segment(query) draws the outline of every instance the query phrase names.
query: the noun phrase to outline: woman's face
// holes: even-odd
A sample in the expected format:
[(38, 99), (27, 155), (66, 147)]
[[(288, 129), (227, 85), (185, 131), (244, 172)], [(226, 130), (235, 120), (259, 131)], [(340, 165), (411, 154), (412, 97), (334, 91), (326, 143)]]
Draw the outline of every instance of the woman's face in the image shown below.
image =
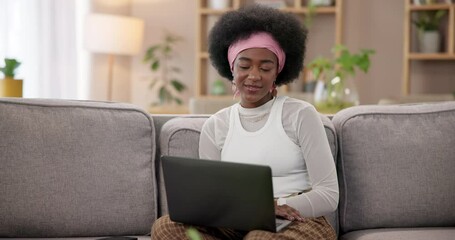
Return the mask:
[(273, 97), (270, 91), (274, 86), (274, 83), (278, 74), (278, 62), (276, 55), (268, 49), (262, 48), (250, 48), (252, 49), (247, 49), (239, 53), (234, 62), (233, 75), (233, 79), (241, 98), (240, 104), (246, 108), (252, 108), (260, 106), (269, 101)]

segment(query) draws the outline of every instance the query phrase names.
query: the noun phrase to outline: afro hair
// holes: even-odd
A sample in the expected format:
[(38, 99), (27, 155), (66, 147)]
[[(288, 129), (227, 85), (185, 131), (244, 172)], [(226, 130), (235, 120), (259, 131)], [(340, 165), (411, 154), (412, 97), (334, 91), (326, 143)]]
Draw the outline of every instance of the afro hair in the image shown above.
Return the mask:
[(286, 55), (286, 59), (284, 67), (277, 77), (275, 84), (279, 86), (289, 83), (296, 79), (303, 67), (303, 62), (307, 35), (307, 31), (297, 18), (292, 14), (283, 12), (277, 9), (272, 8), (257, 4), (246, 6), (235, 11), (228, 12), (221, 16), (212, 29), (209, 35), (209, 44), (208, 49), (211, 62), (220, 75), (232, 81), (233, 77), (231, 71), (228, 60), (228, 49), (231, 44), (241, 39), (248, 38), (252, 33), (259, 32), (266, 32), (270, 33), (282, 48)]

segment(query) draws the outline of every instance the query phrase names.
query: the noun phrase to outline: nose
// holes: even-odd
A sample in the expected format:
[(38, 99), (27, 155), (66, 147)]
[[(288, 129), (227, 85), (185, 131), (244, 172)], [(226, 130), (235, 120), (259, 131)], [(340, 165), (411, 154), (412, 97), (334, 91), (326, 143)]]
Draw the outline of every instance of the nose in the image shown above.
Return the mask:
[(255, 80), (260, 80), (261, 78), (259, 71), (255, 68), (253, 68), (248, 74), (248, 79)]

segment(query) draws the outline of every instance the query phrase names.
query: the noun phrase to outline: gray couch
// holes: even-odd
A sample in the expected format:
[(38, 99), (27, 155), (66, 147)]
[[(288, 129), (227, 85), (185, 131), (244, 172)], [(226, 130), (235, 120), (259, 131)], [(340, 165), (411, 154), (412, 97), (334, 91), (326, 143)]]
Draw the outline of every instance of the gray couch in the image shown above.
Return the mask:
[[(136, 236), (142, 239), (151, 239), (147, 235), (154, 220), (168, 211), (159, 163), (159, 155), (197, 156), (198, 142), (201, 126), (209, 115), (150, 115), (130, 104), (57, 100), (17, 99), (0, 99), (0, 238), (38, 238), (93, 239), (109, 236)], [(341, 111), (330, 120), (321, 115), (337, 166), (340, 188), (340, 204), (337, 212), (328, 217), (342, 239), (455, 239), (455, 102), (442, 103), (399, 106), (360, 106)]]

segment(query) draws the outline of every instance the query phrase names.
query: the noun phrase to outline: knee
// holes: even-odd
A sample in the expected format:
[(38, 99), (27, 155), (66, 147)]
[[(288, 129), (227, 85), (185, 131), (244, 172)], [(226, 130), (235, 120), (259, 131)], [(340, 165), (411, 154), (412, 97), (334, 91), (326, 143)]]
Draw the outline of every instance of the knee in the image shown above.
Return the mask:
[(151, 233), (151, 239), (155, 240), (166, 239), (173, 239), (177, 235), (179, 227), (179, 224), (172, 221), (170, 219), (168, 215), (165, 215), (156, 220), (152, 226)]

